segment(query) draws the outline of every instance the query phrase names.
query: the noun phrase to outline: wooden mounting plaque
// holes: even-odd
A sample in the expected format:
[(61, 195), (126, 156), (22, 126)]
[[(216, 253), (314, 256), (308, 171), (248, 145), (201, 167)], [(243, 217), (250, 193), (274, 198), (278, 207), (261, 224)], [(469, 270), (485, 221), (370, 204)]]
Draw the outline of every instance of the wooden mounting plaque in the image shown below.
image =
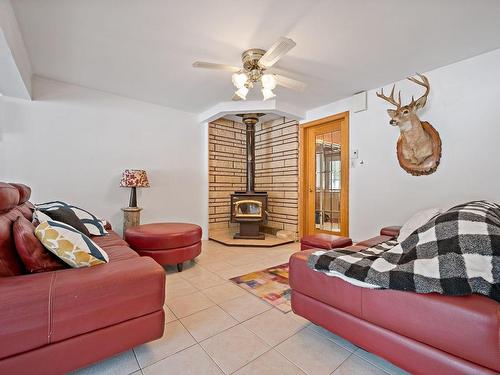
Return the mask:
[(433, 147), (433, 153), (420, 164), (415, 164), (403, 158), (402, 147), (402, 136), (399, 137), (397, 144), (397, 155), (400, 166), (408, 173), (414, 176), (427, 175), (434, 173), (439, 165), (441, 157), (441, 147), (442, 145), (440, 136), (437, 130), (432, 125), (425, 121), (422, 121), (422, 126), (425, 132), (429, 134), (431, 138)]

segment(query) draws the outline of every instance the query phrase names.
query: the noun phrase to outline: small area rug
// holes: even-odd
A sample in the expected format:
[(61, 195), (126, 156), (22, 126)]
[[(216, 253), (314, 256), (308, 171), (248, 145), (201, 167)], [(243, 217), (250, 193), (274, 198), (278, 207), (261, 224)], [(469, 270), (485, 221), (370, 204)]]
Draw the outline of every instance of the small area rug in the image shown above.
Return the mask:
[(289, 285), (289, 264), (285, 263), (280, 265), (229, 279), (242, 288), (264, 300), (278, 309), (283, 312), (291, 311), (290, 296), (291, 298), (291, 289)]

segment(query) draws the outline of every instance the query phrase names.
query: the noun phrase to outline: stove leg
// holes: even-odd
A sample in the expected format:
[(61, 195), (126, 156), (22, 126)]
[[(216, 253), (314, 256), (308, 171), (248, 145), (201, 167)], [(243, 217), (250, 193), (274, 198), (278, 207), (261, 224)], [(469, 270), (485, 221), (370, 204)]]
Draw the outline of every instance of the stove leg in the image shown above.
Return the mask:
[(178, 262), (177, 267), (178, 272), (182, 272), (183, 268), (183, 263), (179, 263)]

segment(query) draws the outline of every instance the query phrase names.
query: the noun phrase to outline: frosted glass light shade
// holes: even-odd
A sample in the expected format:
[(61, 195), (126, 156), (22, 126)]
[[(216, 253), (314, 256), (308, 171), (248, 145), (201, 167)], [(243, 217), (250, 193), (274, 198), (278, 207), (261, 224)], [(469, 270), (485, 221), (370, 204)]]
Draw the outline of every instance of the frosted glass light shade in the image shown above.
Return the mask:
[(235, 93), (237, 96), (244, 100), (246, 100), (246, 97), (248, 93), (249, 89), (247, 87), (243, 86), (242, 87), (238, 89)]
[(273, 90), (276, 86), (276, 78), (271, 74), (264, 74), (261, 78), (262, 86), (264, 89)]
[(275, 97), (276, 96), (271, 89), (262, 88), (261, 93), (262, 91), (263, 99), (263, 100), (267, 100)]
[(239, 89), (245, 86), (245, 85), (248, 80), (248, 76), (244, 73), (234, 73), (232, 76), (232, 82), (236, 88), (237, 87)]

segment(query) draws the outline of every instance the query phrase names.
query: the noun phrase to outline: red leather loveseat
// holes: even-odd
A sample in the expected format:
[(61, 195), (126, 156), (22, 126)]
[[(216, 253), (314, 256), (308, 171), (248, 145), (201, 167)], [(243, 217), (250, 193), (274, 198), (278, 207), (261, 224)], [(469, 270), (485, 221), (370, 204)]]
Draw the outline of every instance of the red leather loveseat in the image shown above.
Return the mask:
[(28, 201), (31, 191), (26, 185), (0, 183), (0, 374), (62, 374), (87, 365), (162, 336), (164, 327), (165, 272), (152, 258), (138, 256), (117, 234), (110, 230), (108, 236), (94, 237), (94, 241), (106, 251), (110, 259), (108, 264), (88, 268), (70, 269), (27, 275), (17, 254), (12, 233), (12, 224), (20, 214), (31, 220), (32, 216), (31, 205)]
[[(414, 374), (496, 374), (500, 372), (500, 303), (483, 296), (475, 295), (461, 297), (445, 296), (437, 294), (420, 294), (391, 290), (375, 290), (358, 287), (335, 277), (327, 276), (308, 267), (307, 259), (312, 250), (306, 250), (292, 255), (290, 259), (290, 285), (292, 289), (291, 303), (294, 312), (363, 348), (388, 360), (400, 367)], [(399, 231), (391, 229), (382, 231), (380, 236), (355, 244), (361, 248), (370, 247), (396, 237)]]

